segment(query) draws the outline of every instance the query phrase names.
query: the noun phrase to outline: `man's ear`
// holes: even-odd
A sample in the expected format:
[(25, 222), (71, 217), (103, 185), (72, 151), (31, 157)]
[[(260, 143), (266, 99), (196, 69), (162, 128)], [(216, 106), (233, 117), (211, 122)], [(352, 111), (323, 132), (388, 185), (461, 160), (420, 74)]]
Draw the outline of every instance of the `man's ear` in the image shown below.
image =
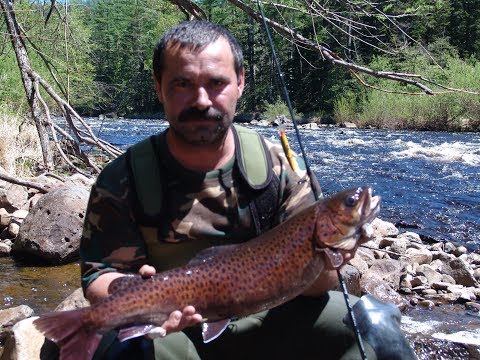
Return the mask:
[(244, 89), (245, 83), (245, 72), (243, 68), (242, 69), (240, 76), (239, 75), (238, 80), (237, 87), (239, 92), (238, 96), (240, 97), (242, 94)]
[(160, 82), (154, 75), (153, 77), (155, 89), (157, 94), (157, 96), (161, 104), (162, 103), (163, 105), (163, 95)]

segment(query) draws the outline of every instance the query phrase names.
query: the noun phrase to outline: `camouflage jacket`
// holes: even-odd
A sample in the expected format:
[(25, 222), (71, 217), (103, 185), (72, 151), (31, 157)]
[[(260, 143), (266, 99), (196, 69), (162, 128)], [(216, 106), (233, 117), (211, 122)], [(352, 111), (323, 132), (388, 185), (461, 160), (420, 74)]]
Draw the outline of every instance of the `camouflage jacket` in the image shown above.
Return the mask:
[[(136, 220), (135, 205), (135, 190), (130, 182), (129, 169), (125, 154), (108, 164), (99, 176), (91, 191), (80, 247), (82, 283), (84, 289), (102, 273), (114, 271), (135, 272), (144, 264), (153, 265), (159, 271), (184, 264), (199, 251), (207, 247), (241, 242), (246, 241), (256, 236), (248, 206), (252, 193), (242, 190), (236, 165), (235, 157), (220, 169), (205, 173), (194, 172), (183, 167), (174, 159), (166, 146), (165, 132), (159, 135), (159, 141), (162, 159), (166, 165), (167, 173), (164, 220), (155, 227), (145, 227)], [(279, 180), (278, 195), (278, 203), (272, 224), (278, 224), (315, 200), (304, 167), (294, 172), (291, 168), (280, 144), (275, 144), (266, 140), (267, 147), (272, 157), (273, 171)], [(303, 160), (297, 159), (298, 164), (303, 164)]]

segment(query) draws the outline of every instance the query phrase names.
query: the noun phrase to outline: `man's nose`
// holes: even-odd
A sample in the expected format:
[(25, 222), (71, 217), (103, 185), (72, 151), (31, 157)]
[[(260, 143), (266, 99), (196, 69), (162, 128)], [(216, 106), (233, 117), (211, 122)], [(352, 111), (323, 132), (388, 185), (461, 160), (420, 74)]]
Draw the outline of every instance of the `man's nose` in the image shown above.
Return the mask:
[(203, 110), (208, 108), (212, 106), (212, 102), (209, 95), (208, 90), (203, 87), (199, 87), (197, 90), (193, 105), (200, 110)]

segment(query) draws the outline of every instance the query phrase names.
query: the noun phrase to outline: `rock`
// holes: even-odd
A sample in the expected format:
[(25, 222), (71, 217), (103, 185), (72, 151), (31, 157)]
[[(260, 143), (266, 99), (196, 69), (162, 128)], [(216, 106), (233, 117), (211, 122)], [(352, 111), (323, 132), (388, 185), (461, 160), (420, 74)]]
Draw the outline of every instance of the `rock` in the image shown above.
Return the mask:
[(348, 264), (352, 265), (353, 266), (362, 274), (363, 274), (368, 270), (369, 266), (365, 260), (360, 256), (353, 256), (355, 257), (351, 259)]
[[(357, 250), (356, 256), (353, 258), (358, 258), (365, 262), (368, 265), (366, 266), (370, 266), (375, 262), (375, 258), (374, 251), (370, 249), (361, 247)], [(365, 272), (361, 270), (363, 269), (357, 268), (363, 273)], [(370, 242), (366, 244), (370, 245)]]
[(4, 242), (0, 242), (0, 257), (2, 257), (9, 256), (11, 252), (11, 246)]
[(427, 280), (429, 284), (433, 284), (432, 283), (441, 281), (442, 277), (442, 274), (434, 270), (430, 265), (424, 264), (423, 265), (419, 265), (416, 270), (416, 274), (424, 276)]
[(357, 128), (357, 125), (355, 123), (349, 122), (343, 122), (339, 124), (339, 127), (344, 128)]
[(393, 223), (387, 222), (382, 220), (378, 218), (375, 218), (372, 223), (373, 233), (373, 237), (376, 238), (384, 238), (390, 236), (397, 236), (399, 232), (399, 231), (395, 226)]
[(21, 305), (19, 306), (0, 310), (0, 327), (12, 325), (16, 323), (33, 315), (34, 311), (29, 306), (25, 305)]
[(397, 235), (398, 239), (402, 239), (407, 242), (414, 243), (418, 243), (422, 244), (422, 241), (420, 237), (421, 236), (416, 233), (412, 232), (407, 232)]
[(392, 237), (384, 237), (378, 243), (378, 247), (381, 249), (385, 249), (383, 248), (389, 247), (393, 245), (397, 239)]
[(444, 252), (449, 253), (454, 253), (456, 249), (456, 247), (453, 243), (449, 242), (446, 242), (444, 245)]
[(476, 268), (478, 269), (475, 269), (473, 273), (473, 277), (478, 281), (480, 281), (480, 268)]
[(467, 250), (465, 246), (460, 246), (456, 248), (453, 252), (454, 255), (458, 257), (460, 257), (462, 255), (467, 253)]
[(424, 286), (428, 285), (428, 281), (426, 277), (424, 276), (416, 276), (411, 280), (411, 284), (413, 288), (420, 287), (420, 286), (424, 287)]
[(398, 238), (390, 247), (389, 251), (393, 253), (389, 253), (389, 255), (393, 258), (397, 259), (401, 256), (405, 254), (408, 246), (408, 242), (407, 240), (402, 238)]
[(0, 208), (5, 208), (8, 212), (12, 212), (19, 209), (25, 207), (28, 201), (28, 194), (24, 187), (19, 185), (13, 184), (9, 184), (4, 188), (0, 188)]
[[(58, 347), (52, 342), (45, 339), (42, 333), (38, 332), (32, 322), (39, 317), (33, 317), (18, 322), (12, 329), (12, 333), (6, 341), (4, 353), (0, 360), (8, 360), (12, 359), (21, 360), (33, 360), (37, 359), (45, 360), (58, 358)], [(78, 288), (61, 303), (57, 306), (56, 311), (74, 310), (91, 304), (84, 298), (82, 289)], [(2, 324), (1, 321), (2, 312), (0, 312), (0, 325)], [(30, 314), (26, 316), (31, 316), (31, 312)]]
[(407, 273), (408, 274), (404, 274), (401, 276), (400, 285), (399, 284), (401, 290), (405, 292), (406, 289), (411, 290), (413, 286), (412, 285), (413, 276), (412, 275)]
[(425, 299), (433, 301), (436, 305), (440, 305), (449, 304), (455, 303), (458, 299), (459, 298), (459, 294), (453, 293), (439, 293), (435, 295), (424, 295)]
[(418, 302), (417, 305), (430, 310), (434, 308), (435, 306), (434, 302), (430, 300), (422, 300)]
[(11, 219), (11, 215), (4, 207), (0, 208), (0, 229), (3, 229), (7, 227), (10, 223)]
[(81, 187), (59, 187), (44, 195), (31, 210), (22, 225), (12, 248), (13, 254), (44, 261), (55, 264), (68, 262), (78, 257), (79, 246), (85, 212), (90, 192)]
[(372, 275), (366, 278), (362, 277), (360, 281), (362, 293), (370, 294), (378, 299), (383, 301), (390, 302), (396, 305), (401, 309), (408, 307), (408, 302), (399, 294), (387, 283), (384, 283), (381, 277), (377, 275)]
[(41, 198), (44, 195), (40, 193), (38, 193), (34, 195), (29, 199), (29, 209), (32, 209)]
[(89, 191), (95, 180), (95, 178), (94, 177), (90, 178), (84, 175), (76, 173), (67, 178), (64, 184), (66, 186), (77, 186), (82, 187), (88, 190)]
[(366, 278), (373, 275), (382, 278), (382, 282), (386, 282), (394, 289), (398, 289), (400, 282), (401, 275), (402, 269), (402, 264), (398, 261), (390, 259), (383, 259), (375, 262), (363, 276)]
[(452, 276), (456, 283), (462, 285), (469, 287), (470, 286), (475, 286), (477, 283), (475, 279), (469, 270), (466, 263), (460, 259), (454, 259), (448, 264), (450, 268), (448, 275)]
[(19, 232), (20, 226), (20, 225), (14, 222), (11, 222), (8, 227), (8, 233), (12, 238), (16, 238)]
[(45, 341), (43, 334), (38, 331), (32, 323), (37, 317), (31, 317), (16, 323), (12, 328), (12, 332), (5, 342), (4, 350), (0, 360), (8, 360), (12, 359), (19, 360), (31, 360), (40, 359), (40, 355), (41, 349)]
[(11, 216), (11, 221), (13, 221), (19, 224), (21, 224), (29, 213), (29, 211), (24, 209), (20, 209), (15, 211), (14, 211), (12, 215)]
[(433, 295), (437, 294), (437, 291), (433, 289), (424, 289), (422, 292), (423, 295)]
[(411, 264), (416, 263), (420, 264), (418, 265), (425, 264), (430, 264), (432, 261), (433, 256), (432, 255), (431, 251), (425, 248), (419, 248), (421, 249), (413, 248), (408, 248), (405, 253), (406, 257), (406, 261)]
[(60, 311), (73, 310), (81, 308), (88, 306), (90, 306), (90, 302), (84, 297), (82, 288), (78, 288), (55, 308), (55, 311)]
[(308, 123), (301, 126), (303, 129), (318, 130), (319, 128), (318, 124), (314, 122), (310, 122), (312, 123)]
[[(455, 257), (453, 254), (449, 254), (442, 251), (432, 251), (432, 257), (433, 261), (439, 261), (441, 264), (446, 263), (447, 263), (452, 260), (456, 258)], [(434, 265), (432, 264), (431, 264), (432, 266)]]
[[(360, 273), (358, 269), (351, 265), (347, 264), (341, 268), (341, 273), (344, 280), (349, 294), (355, 295), (359, 297), (362, 295), (360, 284)], [(338, 285), (336, 290), (342, 291), (342, 286)]]

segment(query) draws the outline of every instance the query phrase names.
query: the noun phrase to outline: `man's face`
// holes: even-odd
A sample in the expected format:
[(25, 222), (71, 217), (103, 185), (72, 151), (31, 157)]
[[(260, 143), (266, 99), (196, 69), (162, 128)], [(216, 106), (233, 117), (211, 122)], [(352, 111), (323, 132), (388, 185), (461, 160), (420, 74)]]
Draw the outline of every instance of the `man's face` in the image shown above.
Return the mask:
[(208, 45), (200, 52), (192, 52), (188, 49), (166, 49), (164, 61), (164, 68), (160, 81), (154, 80), (159, 100), (163, 104), (166, 116), (174, 136), (182, 142), (193, 145), (216, 144), (223, 141), (226, 133), (233, 120), (237, 101), (242, 93), (244, 85), (244, 73), (238, 79), (235, 71), (233, 55), (228, 41), (221, 37), (216, 41)]

